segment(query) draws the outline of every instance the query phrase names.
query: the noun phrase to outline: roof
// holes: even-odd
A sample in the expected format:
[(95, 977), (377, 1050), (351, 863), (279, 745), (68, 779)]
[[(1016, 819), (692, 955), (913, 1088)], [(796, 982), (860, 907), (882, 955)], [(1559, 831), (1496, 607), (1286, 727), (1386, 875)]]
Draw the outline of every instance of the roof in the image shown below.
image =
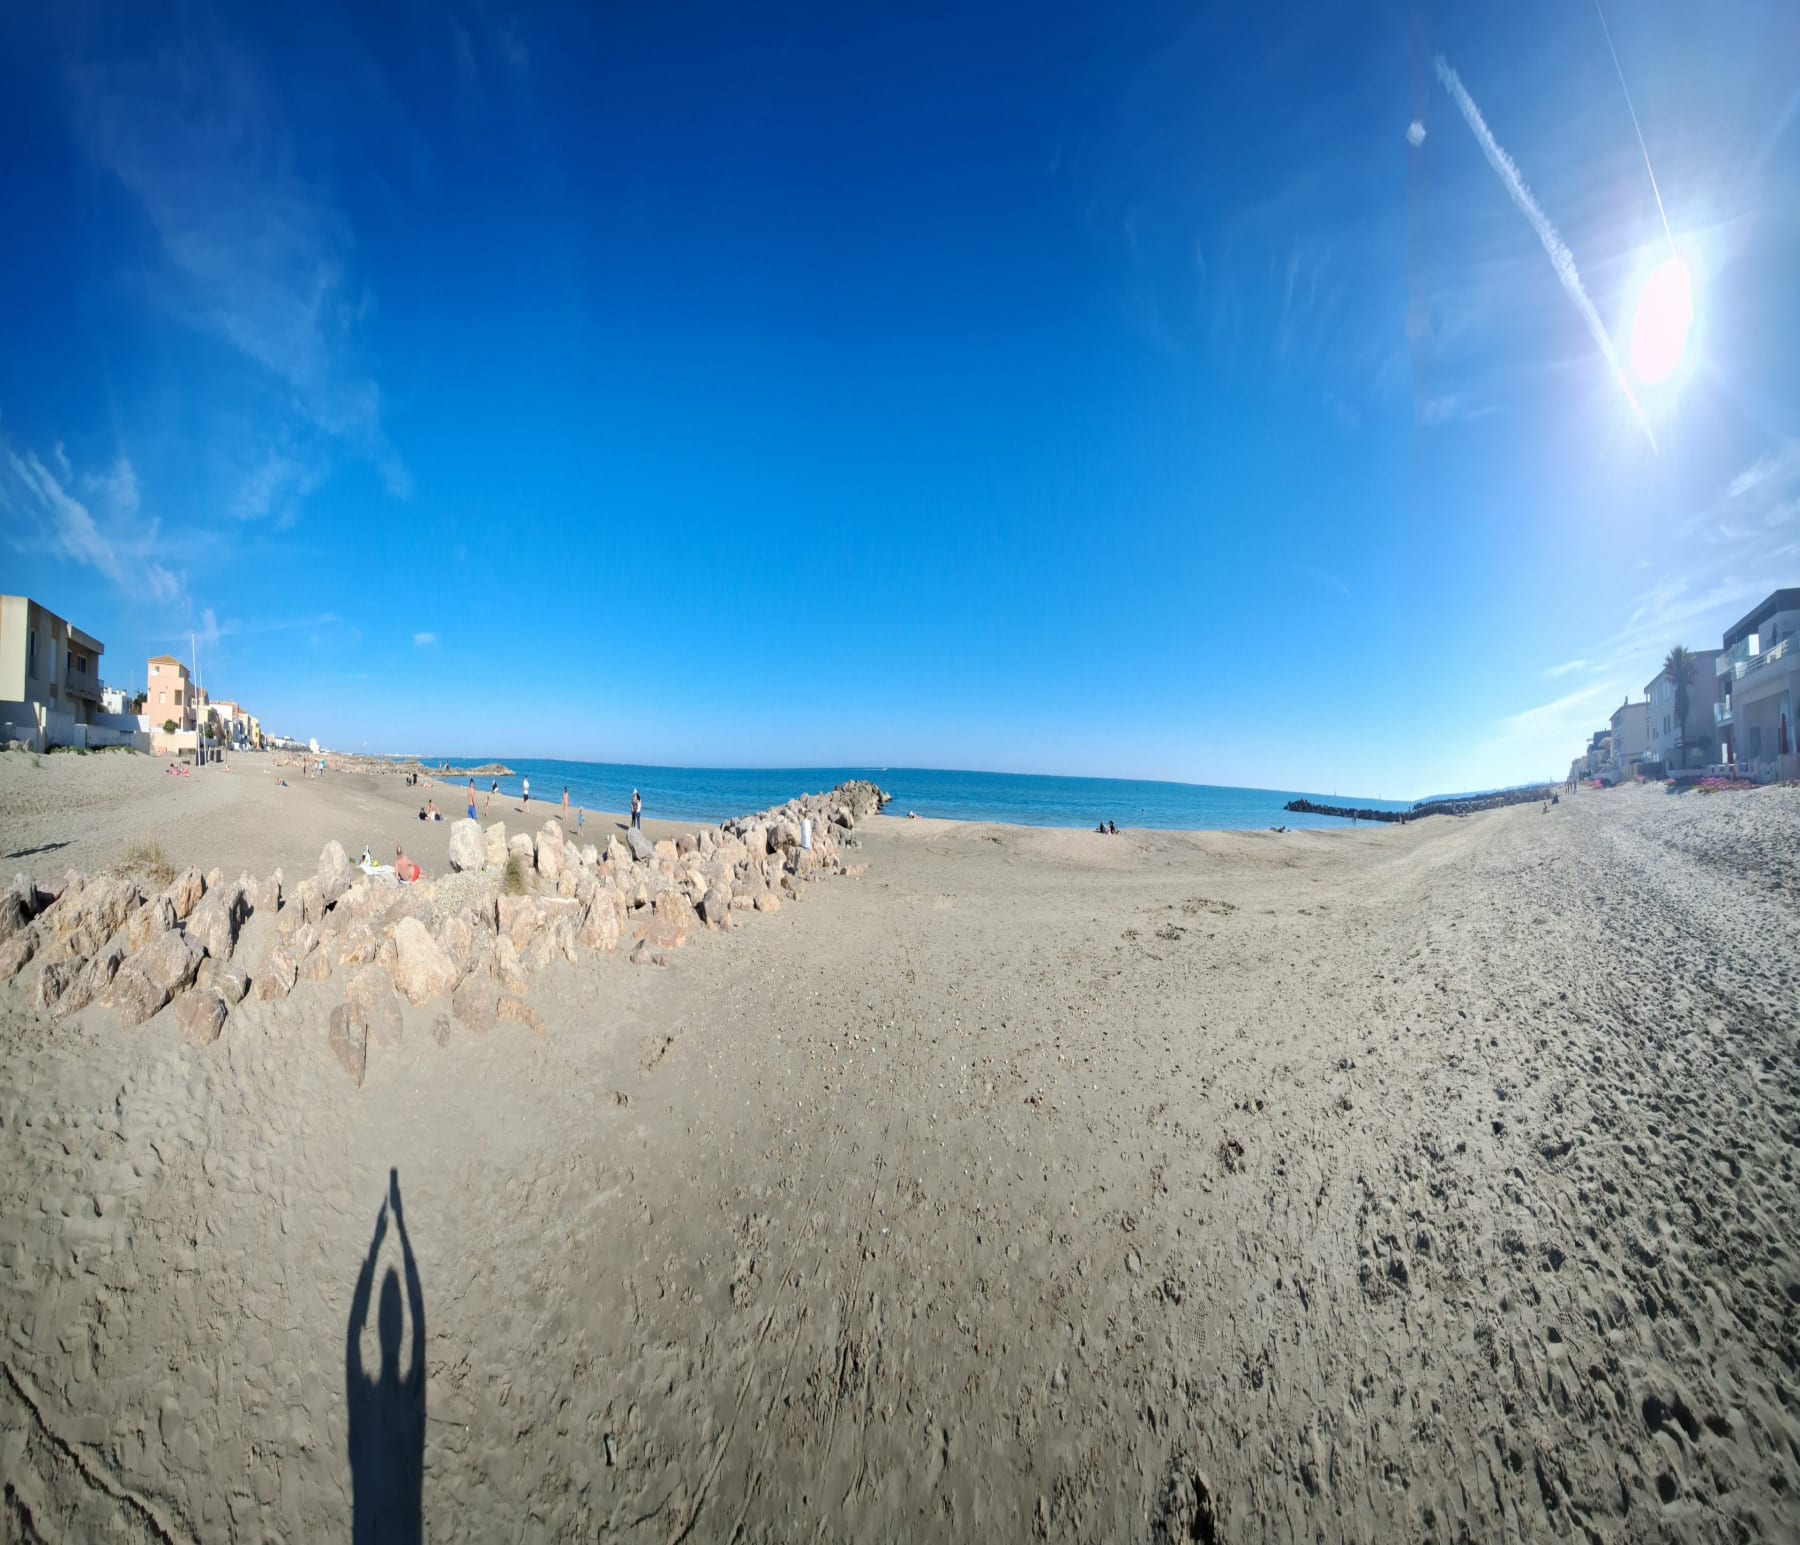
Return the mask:
[(181, 662), (173, 656), (167, 654), (151, 657), (147, 663), (165, 663), (180, 666)]
[(1723, 648), (1729, 649), (1751, 634), (1760, 632), (1762, 623), (1766, 622), (1777, 612), (1800, 610), (1800, 587), (1790, 587), (1776, 590), (1723, 635)]

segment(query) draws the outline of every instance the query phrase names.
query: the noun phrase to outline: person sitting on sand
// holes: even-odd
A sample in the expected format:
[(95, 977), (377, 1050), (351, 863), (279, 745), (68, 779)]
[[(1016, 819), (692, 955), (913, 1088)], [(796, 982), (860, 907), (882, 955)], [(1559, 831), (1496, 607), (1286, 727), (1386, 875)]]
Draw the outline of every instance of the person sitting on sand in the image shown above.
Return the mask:
[(1108, 831), (1110, 835), (1118, 835), (1118, 829), (1115, 823), (1108, 821)]
[(415, 883), (421, 878), (421, 872), (419, 866), (405, 855), (402, 849), (398, 845), (396, 849), (395, 872), (398, 880), (403, 883)]
[(420, 807), (418, 812), (417, 819), (422, 822), (426, 821), (428, 818), (425, 807)]
[(1107, 823), (1103, 820), (1098, 823), (1096, 830), (1098, 834), (1107, 834)]
[(437, 808), (434, 801), (428, 800), (427, 807), (427, 818), (431, 821), (440, 823), (443, 819), (442, 813)]

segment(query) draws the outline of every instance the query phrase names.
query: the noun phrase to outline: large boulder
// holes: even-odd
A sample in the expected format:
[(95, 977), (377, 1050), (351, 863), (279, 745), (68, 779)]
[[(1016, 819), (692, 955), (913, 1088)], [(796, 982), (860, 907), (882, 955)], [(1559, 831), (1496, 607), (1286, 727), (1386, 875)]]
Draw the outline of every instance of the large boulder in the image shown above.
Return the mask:
[(79, 962), (42, 961), (35, 969), (30, 978), (30, 1004), (35, 1009), (45, 1010), (52, 1009), (79, 975)]
[(61, 1019), (77, 1012), (106, 993), (124, 960), (124, 950), (115, 944), (102, 949), (71, 979), (54, 1006), (54, 1017)]
[(127, 961), (117, 972), (105, 997), (115, 1007), (121, 1024), (127, 1026), (135, 1026), (147, 1020), (169, 1001), (169, 990), (150, 981), (134, 961)]
[(508, 859), (517, 857), (528, 867), (535, 865), (535, 845), (531, 835), (524, 833), (516, 833), (509, 838), (507, 844)]
[(228, 1010), (225, 1001), (216, 993), (210, 990), (196, 990), (184, 994), (177, 1000), (174, 1012), (177, 1027), (184, 1038), (196, 1044), (211, 1044), (218, 1039), (227, 1017)]
[(157, 895), (132, 914), (126, 929), (126, 946), (128, 953), (135, 953), (145, 947), (152, 939), (176, 926), (178, 920), (174, 904), (167, 894)]
[(485, 846), (478, 822), (466, 818), (452, 822), (449, 837), (448, 861), (453, 872), (478, 871), (484, 867), (486, 860)]
[(505, 867), (508, 851), (506, 828), (503, 822), (495, 822), (487, 827), (484, 833), (484, 859), (487, 867), (501, 869)]
[(28, 929), (13, 936), (0, 945), (0, 982), (9, 981), (18, 975), (36, 952), (37, 938), (34, 932)]
[(555, 822), (547, 822), (536, 838), (535, 859), (537, 870), (548, 880), (553, 882), (559, 879), (564, 870), (564, 839), (560, 828)]
[(646, 838), (640, 829), (634, 827), (627, 830), (626, 843), (631, 858), (634, 862), (647, 863), (655, 856), (655, 845)]
[(609, 835), (602, 856), (605, 861), (612, 863), (615, 867), (630, 863), (632, 856), (631, 850), (615, 835)]
[(316, 877), (319, 891), (325, 905), (335, 903), (351, 886), (353, 877), (351, 864), (341, 843), (334, 839), (327, 843), (321, 853)]
[(204, 882), (202, 873), (197, 866), (190, 866), (177, 877), (164, 891), (174, 908), (177, 920), (185, 920), (199, 904), (204, 893)]
[(706, 890), (701, 898), (698, 909), (701, 920), (710, 928), (729, 927), (730, 899), (729, 891), (714, 887)]
[(358, 919), (350, 922), (343, 930), (337, 941), (338, 963), (344, 965), (363, 964), (375, 959), (381, 938), (374, 925), (369, 921)]
[(290, 993), (297, 979), (298, 961), (289, 945), (278, 944), (270, 948), (256, 975), (255, 988), (257, 999), (264, 1001), (279, 1001)]
[(379, 1044), (392, 1044), (401, 1041), (404, 1030), (404, 1018), (393, 978), (385, 967), (375, 964), (366, 967), (351, 979), (346, 993), (354, 1022), (359, 1022)]
[(16, 885), (0, 896), (0, 941), (8, 940), (29, 925), (35, 915), (25, 888)]
[(508, 939), (516, 951), (524, 951), (539, 922), (535, 898), (529, 895), (510, 895), (503, 892), (497, 899), (498, 932)]
[(171, 929), (160, 935), (141, 951), (131, 957), (131, 963), (149, 980), (172, 994), (181, 991), (193, 981), (205, 952), (179, 929)]
[(617, 949), (621, 933), (621, 917), (611, 892), (602, 892), (590, 905), (581, 926), (580, 941), (589, 948), (609, 953)]
[(99, 878), (72, 896), (67, 896), (57, 910), (59, 915), (55, 931), (69, 957), (93, 955), (140, 907), (142, 898), (136, 882), (128, 877)]
[(448, 954), (417, 918), (402, 918), (394, 930), (393, 940), (396, 951), (393, 978), (400, 991), (415, 1005), (423, 1004), (431, 998), (449, 991), (455, 984), (457, 971)]
[(215, 992), (229, 1004), (238, 1003), (246, 997), (250, 986), (248, 976), (241, 969), (225, 964), (213, 957), (202, 962), (196, 977), (195, 989)]
[(189, 918), (187, 924), (187, 936), (201, 947), (210, 958), (221, 962), (228, 959), (237, 941), (240, 919), (241, 895), (235, 888), (221, 886), (208, 892)]

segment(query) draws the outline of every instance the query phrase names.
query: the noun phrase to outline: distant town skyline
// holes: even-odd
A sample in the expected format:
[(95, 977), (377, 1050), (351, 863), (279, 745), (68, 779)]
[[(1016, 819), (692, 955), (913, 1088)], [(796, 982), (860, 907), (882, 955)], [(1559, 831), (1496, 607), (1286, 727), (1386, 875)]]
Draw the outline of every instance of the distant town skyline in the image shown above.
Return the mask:
[(1229, 16), (1161, 3), (1117, 11), (926, 8), (904, 25), (827, 8), (783, 21), (724, 7), (680, 29), (650, 12), (496, 14), (471, 4), (408, 20), (341, 6), (162, 19), (127, 6), (0, 15), (0, 132), (31, 151), (0, 164), (0, 192), (23, 239), (0, 247), (0, 582), (102, 640), (109, 685), (167, 651), (273, 728), (347, 749), (459, 745), (502, 756), (752, 767), (892, 765), (1137, 778), (1406, 798), (1554, 778), (1677, 644), (1703, 651), (1775, 588), (1800, 583), (1800, 439), (1796, 439), (1800, 140), (1787, 7), (1747, 2), (1708, 16), (1659, 0), (1611, 16), (1617, 68), (1595, 15), (1532, 0), (1497, 13), (1432, 14), (1428, 30), (1335, 10)]

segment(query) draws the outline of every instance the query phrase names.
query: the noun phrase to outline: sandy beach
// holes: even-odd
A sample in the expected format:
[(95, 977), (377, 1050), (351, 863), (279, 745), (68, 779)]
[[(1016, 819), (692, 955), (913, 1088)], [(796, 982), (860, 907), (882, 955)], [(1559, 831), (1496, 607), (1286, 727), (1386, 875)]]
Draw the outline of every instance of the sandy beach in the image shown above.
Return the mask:
[[(393, 1173), (403, 1202), (375, 1256), (409, 1345), (422, 1318), (423, 1473), (415, 1503), (428, 1539), (1770, 1539), (1800, 1535), (1800, 1271), (1793, 1234), (1800, 1129), (1800, 789), (1678, 798), (1636, 788), (1355, 833), (1098, 834), (878, 818), (857, 828), (867, 873), (688, 944), (659, 972), (604, 953), (550, 963), (530, 983), (543, 1034), (515, 1022), (440, 1039), (427, 1006), (347, 1081), (309, 998), (239, 1004), (216, 1043), (190, 1045), (162, 1013), (129, 1030), (102, 1004), (57, 1020), (0, 985), (0, 1539), (340, 1538), (389, 1479), (352, 1449), (357, 1366), (380, 1368), (376, 1310), (354, 1302)], [(449, 828), (416, 822), (426, 791), (453, 817), (460, 797), (362, 773), (279, 787), (266, 757), (178, 781), (147, 758), (0, 755), (5, 874), (100, 870), (147, 835), (178, 865), (308, 874), (329, 839), (444, 870)], [(617, 827), (589, 812), (586, 841)]]

